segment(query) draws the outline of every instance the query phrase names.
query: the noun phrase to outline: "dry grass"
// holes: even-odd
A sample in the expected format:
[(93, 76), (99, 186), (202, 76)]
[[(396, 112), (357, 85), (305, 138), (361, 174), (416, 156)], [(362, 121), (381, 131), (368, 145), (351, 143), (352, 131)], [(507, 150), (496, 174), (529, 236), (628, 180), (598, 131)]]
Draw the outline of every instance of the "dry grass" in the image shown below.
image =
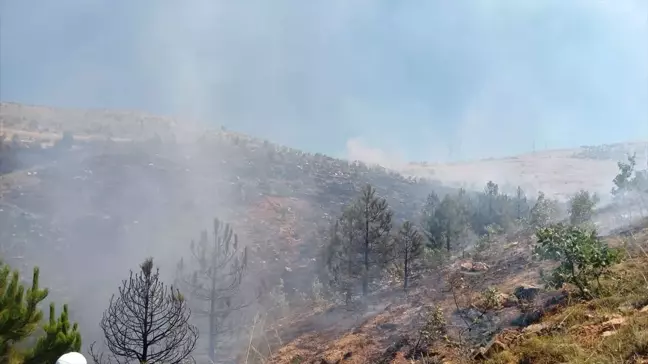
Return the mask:
[(520, 341), (508, 346), (507, 350), (497, 354), (486, 362), (493, 364), (509, 363), (638, 363), (648, 358), (648, 287), (642, 277), (648, 273), (648, 256), (641, 256), (629, 260), (615, 267), (614, 276), (605, 282), (606, 291), (602, 297), (588, 302), (580, 302), (570, 305), (559, 312), (544, 318), (540, 324), (544, 328), (538, 332), (524, 333)]

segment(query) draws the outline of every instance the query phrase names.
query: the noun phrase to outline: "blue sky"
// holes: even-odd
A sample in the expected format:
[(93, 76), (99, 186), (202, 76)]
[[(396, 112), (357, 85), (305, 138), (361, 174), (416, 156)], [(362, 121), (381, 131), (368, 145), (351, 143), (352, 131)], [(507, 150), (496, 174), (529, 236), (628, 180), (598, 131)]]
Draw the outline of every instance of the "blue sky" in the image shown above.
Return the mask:
[(452, 144), (452, 159), (500, 156), (528, 151), (534, 146), (554, 148), (648, 138), (648, 0), (468, 0), (458, 1), (324, 0), (320, 1), (130, 0), (0, 0), (0, 100), (57, 106), (128, 109), (185, 116), (248, 133), (302, 149), (361, 159), (448, 160)]

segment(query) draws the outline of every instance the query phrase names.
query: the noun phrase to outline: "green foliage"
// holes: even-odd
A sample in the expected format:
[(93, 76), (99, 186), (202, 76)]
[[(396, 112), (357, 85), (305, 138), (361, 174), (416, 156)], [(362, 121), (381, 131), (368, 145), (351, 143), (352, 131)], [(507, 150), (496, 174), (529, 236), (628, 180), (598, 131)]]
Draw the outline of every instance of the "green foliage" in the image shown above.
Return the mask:
[(543, 192), (539, 192), (538, 198), (533, 206), (530, 211), (530, 221), (531, 226), (535, 228), (539, 228), (544, 227), (551, 223), (556, 216), (558, 212), (558, 205), (556, 201), (547, 198)]
[(636, 162), (636, 154), (627, 157), (627, 162), (618, 162), (617, 164), (619, 171), (617, 175), (613, 180), (614, 186), (611, 191), (612, 195), (618, 198), (622, 198), (632, 191), (634, 186), (633, 176), (635, 172)]
[(639, 208), (642, 215), (644, 216), (645, 211), (648, 207), (648, 169), (640, 170), (636, 170), (636, 155), (628, 156), (628, 162), (618, 162), (619, 172), (613, 181), (614, 186), (611, 192), (617, 202), (622, 204), (639, 202)]
[(516, 220), (521, 221), (527, 219), (530, 211), (526, 195), (523, 189), (519, 185), (516, 190), (516, 194), (514, 200), (514, 208)]
[(461, 195), (446, 195), (434, 210), (434, 215), (427, 215), (427, 221), (424, 221), (424, 232), (428, 240), (428, 248), (435, 250), (444, 249), (450, 252), (461, 234), (468, 226), (468, 217), (466, 207), (462, 202)]
[(499, 290), (495, 287), (490, 287), (482, 292), (482, 298), (486, 309), (496, 309), (501, 307), (500, 296)]
[(40, 325), (43, 315), (38, 306), (48, 295), (48, 290), (39, 288), (39, 269), (34, 267), (31, 287), (26, 290), (20, 282), (20, 277), (18, 271), (13, 271), (6, 265), (0, 263), (0, 358), (2, 362), (46, 363), (53, 362), (60, 356), (66, 352), (79, 350), (81, 345), (81, 337), (76, 324), (71, 326), (68, 320), (67, 306), (64, 306), (63, 312), (57, 320), (54, 311), (54, 304), (50, 305), (50, 320), (42, 328), (45, 332), (45, 336), (38, 339), (34, 348), (24, 351), (17, 350), (18, 345), (32, 337), (36, 332)]
[(361, 279), (363, 297), (369, 293), (369, 284), (373, 279), (382, 275), (384, 267), (391, 261), (393, 249), (390, 234), (392, 226), (392, 213), (385, 199), (377, 196), (374, 188), (370, 185), (366, 185), (363, 189), (360, 197), (345, 207), (340, 217), (336, 221), (331, 232), (325, 256), (328, 270), (331, 276), (329, 284), (345, 296), (345, 302), (349, 303), (352, 296), (354, 282), (357, 278)]
[(487, 254), (488, 250), (491, 246), (496, 240), (496, 236), (502, 232), (502, 230), (499, 226), (495, 225), (489, 225), (485, 227), (486, 232), (477, 240), (475, 247), (475, 253), (479, 256), (485, 253)]
[(55, 305), (51, 302), (49, 310), (49, 322), (42, 327), (45, 332), (45, 336), (38, 338), (36, 345), (25, 357), (24, 364), (54, 363), (62, 354), (72, 351), (79, 351), (81, 348), (81, 336), (78, 330), (78, 324), (70, 325), (69, 318), (68, 306), (64, 304), (62, 314), (57, 318), (55, 314)]
[[(462, 189), (455, 194), (448, 194), (441, 199), (434, 192), (429, 195), (422, 211), (422, 220), (423, 232), (427, 240), (427, 248), (433, 250), (445, 249), (447, 252), (460, 249), (459, 243), (472, 239), (472, 233), (481, 236), (492, 233), (488, 231), (489, 227), (497, 227), (498, 233), (510, 231), (514, 228), (518, 229), (529, 220), (532, 210), (526, 195), (521, 187), (517, 188), (514, 196), (509, 196), (501, 192), (499, 187), (496, 183), (489, 181), (482, 192), (469, 193)], [(542, 193), (532, 213), (538, 225), (545, 224), (555, 217), (558, 211), (558, 202), (547, 200)]]
[[(559, 266), (554, 269), (548, 277), (543, 277), (548, 287), (558, 288), (567, 283), (575, 285), (584, 297), (591, 297), (600, 290), (599, 278), (609, 272), (610, 266), (620, 261), (620, 255), (618, 250), (610, 248), (599, 238), (594, 230), (589, 231), (579, 227), (557, 224), (541, 228), (536, 231), (537, 243), (534, 249), (534, 255), (541, 260), (551, 260), (559, 262)], [(593, 281), (597, 283), (596, 287), (592, 287)]]
[(569, 199), (569, 211), (570, 225), (579, 226), (586, 224), (591, 223), (592, 217), (594, 213), (594, 208), (599, 201), (599, 197), (595, 194), (591, 194), (587, 191), (581, 190)]
[(427, 307), (423, 308), (423, 325), (419, 331), (419, 337), (415, 346), (416, 349), (430, 345), (437, 340), (445, 336), (447, 332), (447, 323), (442, 309), (438, 306), (431, 307)]
[(405, 221), (401, 226), (397, 234), (394, 239), (396, 252), (399, 261), (402, 265), (403, 285), (404, 290), (407, 290), (410, 281), (416, 268), (416, 264), (421, 256), (423, 251), (423, 237), (409, 221)]

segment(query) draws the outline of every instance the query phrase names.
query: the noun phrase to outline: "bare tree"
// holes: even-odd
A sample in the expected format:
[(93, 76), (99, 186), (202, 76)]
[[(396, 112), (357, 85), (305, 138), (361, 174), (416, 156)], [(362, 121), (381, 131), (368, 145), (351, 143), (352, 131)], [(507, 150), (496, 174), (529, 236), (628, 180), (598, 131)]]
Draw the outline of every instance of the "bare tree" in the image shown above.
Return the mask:
[(200, 240), (197, 245), (193, 240), (191, 244), (192, 262), (191, 271), (185, 271), (184, 259), (179, 262), (177, 275), (178, 283), (187, 288), (191, 304), (195, 303), (194, 313), (199, 316), (208, 318), (209, 329), (208, 344), (208, 355), (211, 360), (215, 362), (216, 346), (219, 336), (227, 329), (225, 322), (229, 315), (233, 312), (247, 306), (252, 302), (234, 302), (239, 294), (241, 282), (247, 267), (247, 248), (240, 249), (237, 238), (229, 224), (222, 224), (218, 219), (214, 219), (213, 230), (214, 236), (211, 242), (206, 231), (202, 231)]
[[(112, 296), (108, 309), (104, 312), (100, 325), (104, 333), (106, 345), (116, 363), (126, 363), (136, 359), (139, 363), (154, 364), (158, 363), (175, 364), (190, 359), (198, 337), (198, 329), (189, 324), (190, 312), (182, 295), (173, 286), (169, 287), (159, 280), (159, 269), (153, 270), (153, 258), (148, 258), (140, 265), (141, 271), (135, 274), (131, 271), (129, 279), (123, 281), (118, 294)], [(90, 349), (90, 353), (96, 363), (102, 363), (104, 358), (93, 351), (94, 343)]]

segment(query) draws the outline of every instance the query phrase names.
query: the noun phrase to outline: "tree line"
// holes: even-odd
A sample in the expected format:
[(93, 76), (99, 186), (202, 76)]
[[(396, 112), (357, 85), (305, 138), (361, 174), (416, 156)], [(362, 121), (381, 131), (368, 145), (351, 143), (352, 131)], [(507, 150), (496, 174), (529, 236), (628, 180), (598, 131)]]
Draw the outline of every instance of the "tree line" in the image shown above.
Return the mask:
[[(542, 191), (534, 198), (528, 198), (522, 187), (517, 187), (515, 193), (510, 195), (502, 192), (496, 183), (489, 181), (481, 192), (469, 192), (463, 189), (441, 196), (434, 192), (429, 193), (421, 212), (415, 221), (394, 221), (392, 212), (386, 200), (378, 195), (372, 185), (366, 185), (355, 200), (348, 203), (332, 224), (328, 240), (322, 253), (324, 262), (321, 273), (328, 286), (331, 297), (348, 304), (357, 296), (366, 296), (370, 293), (372, 285), (378, 284), (387, 276), (394, 273), (402, 282), (403, 288), (406, 292), (413, 280), (432, 264), (442, 261), (466, 248), (489, 240), (493, 234), (523, 233), (528, 235), (537, 234), (546, 241), (552, 240), (546, 237), (567, 234), (564, 225), (580, 229), (578, 233), (570, 231), (580, 237), (580, 241), (595, 241), (585, 239), (586, 231), (594, 231), (595, 227), (592, 221), (596, 207), (600, 200), (597, 194), (582, 190), (575, 194), (565, 203), (549, 198)], [(614, 187), (611, 192), (616, 206), (626, 207), (630, 205), (638, 205), (642, 217), (648, 210), (648, 170), (637, 170), (635, 155), (628, 156), (628, 162), (618, 162), (619, 171), (613, 180)]]

